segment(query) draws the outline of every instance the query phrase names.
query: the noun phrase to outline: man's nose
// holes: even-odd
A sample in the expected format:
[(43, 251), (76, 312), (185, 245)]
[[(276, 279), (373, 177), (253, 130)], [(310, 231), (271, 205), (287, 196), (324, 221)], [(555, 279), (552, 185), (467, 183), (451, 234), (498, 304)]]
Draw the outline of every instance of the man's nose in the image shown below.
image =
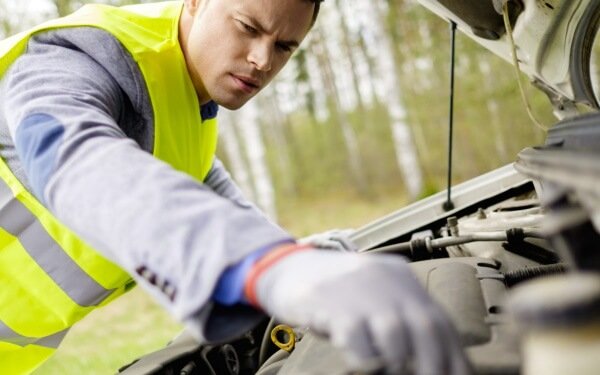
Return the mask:
[(255, 42), (257, 43), (253, 43), (252, 47), (249, 52), (248, 56), (248, 60), (257, 70), (267, 72), (271, 70), (272, 66), (273, 53), (273, 49), (271, 45), (265, 41)]

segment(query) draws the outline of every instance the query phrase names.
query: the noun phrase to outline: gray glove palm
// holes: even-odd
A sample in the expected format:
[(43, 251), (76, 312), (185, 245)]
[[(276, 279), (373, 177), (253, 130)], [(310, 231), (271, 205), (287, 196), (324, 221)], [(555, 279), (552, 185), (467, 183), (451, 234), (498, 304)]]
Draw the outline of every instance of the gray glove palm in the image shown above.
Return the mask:
[(308, 250), (291, 254), (273, 265), (261, 275), (256, 284), (256, 296), (259, 303), (266, 311), (278, 319), (289, 324), (308, 327), (329, 337), (332, 343), (345, 353), (349, 365), (357, 370), (371, 370), (384, 368), (393, 373), (412, 367), (416, 374), (465, 374), (470, 372), (455, 331), (438, 306), (434, 304), (401, 258), (393, 256), (375, 256)]

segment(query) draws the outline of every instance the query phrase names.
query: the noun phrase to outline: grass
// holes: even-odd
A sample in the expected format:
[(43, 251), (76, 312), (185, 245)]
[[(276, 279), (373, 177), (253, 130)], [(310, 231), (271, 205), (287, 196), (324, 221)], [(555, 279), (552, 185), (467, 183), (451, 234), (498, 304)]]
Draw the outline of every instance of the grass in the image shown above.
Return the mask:
[[(33, 373), (37, 375), (72, 374), (113, 374), (122, 366), (144, 354), (161, 348), (181, 330), (182, 326), (175, 321), (161, 308), (150, 299), (139, 287), (107, 306), (93, 312), (75, 326), (69, 333), (55, 355)], [(342, 191), (324, 196), (278, 202), (280, 214), (279, 222), (292, 233), (299, 236), (334, 228), (356, 228), (376, 218), (400, 208), (405, 203), (405, 199), (399, 191), (388, 190), (380, 193), (372, 200), (361, 199), (352, 193)]]
[(326, 230), (336, 228), (357, 228), (375, 219), (398, 209), (406, 204), (406, 198), (402, 189), (389, 189), (375, 193), (371, 199), (362, 198), (355, 193), (346, 191), (339, 191), (325, 195), (317, 196), (308, 198), (291, 200), (286, 202), (281, 201), (277, 203), (280, 208), (279, 217), (279, 223), (293, 234), (300, 237)]
[(33, 373), (37, 375), (48, 374), (113, 374), (122, 366), (144, 354), (162, 347), (183, 328), (176, 322), (162, 309), (149, 298), (140, 288), (137, 288), (107, 306), (94, 311), (72, 328), (59, 348), (55, 355)]

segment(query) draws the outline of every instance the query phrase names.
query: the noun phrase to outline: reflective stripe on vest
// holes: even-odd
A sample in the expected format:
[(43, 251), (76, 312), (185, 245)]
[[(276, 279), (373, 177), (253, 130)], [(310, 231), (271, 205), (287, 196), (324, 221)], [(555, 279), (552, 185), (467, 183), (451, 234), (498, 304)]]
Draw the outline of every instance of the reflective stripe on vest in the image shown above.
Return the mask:
[(37, 264), (74, 302), (81, 306), (96, 306), (115, 290), (105, 288), (83, 271), (62, 249), (50, 236), (37, 219), (19, 200), (12, 196), (12, 193), (4, 181), (0, 180), (0, 227), (8, 233), (18, 239), (24, 249)]
[[(52, 335), (41, 338), (26, 337), (17, 333), (7, 326), (4, 323), (0, 322), (0, 340), (9, 343), (23, 347), (33, 344), (50, 348), (57, 348), (67, 332), (68, 328)], [(0, 366), (2, 366), (1, 362)]]
[[(0, 368), (2, 373), (15, 374), (31, 372), (50, 355), (71, 326), (96, 307), (105, 304), (125, 292), (132, 283), (129, 275), (86, 244), (54, 217), (13, 175), (4, 161), (0, 159), (0, 286)], [(34, 33), (55, 28), (86, 26), (96, 27), (106, 30), (117, 38), (137, 63), (146, 83), (154, 114), (154, 156), (202, 182), (212, 165), (217, 139), (216, 120), (201, 121), (198, 102), (178, 41), (178, 22), (182, 7), (181, 1), (128, 6), (119, 8), (101, 5), (87, 5), (70, 16), (49, 22), (0, 42), (0, 78), (25, 50), (29, 39)]]
[(0, 159), (0, 286), (0, 374), (28, 374), (51, 355), (71, 326), (96, 307), (105, 304), (125, 292), (131, 285), (129, 275), (87, 246), (44, 209), (10, 172), (5, 163)]

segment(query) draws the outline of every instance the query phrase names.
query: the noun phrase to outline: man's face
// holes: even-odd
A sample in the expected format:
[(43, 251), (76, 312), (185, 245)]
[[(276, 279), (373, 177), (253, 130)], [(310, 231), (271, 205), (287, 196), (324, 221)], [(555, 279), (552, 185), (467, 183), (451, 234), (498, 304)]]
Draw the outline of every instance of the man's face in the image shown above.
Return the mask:
[(213, 100), (218, 104), (229, 109), (239, 108), (266, 86), (283, 67), (297, 46), (304, 38), (309, 30), (314, 9), (314, 4), (306, 0), (202, 0), (186, 0), (184, 11), (192, 16), (191, 26), (182, 46), (188, 69), (201, 103)]

